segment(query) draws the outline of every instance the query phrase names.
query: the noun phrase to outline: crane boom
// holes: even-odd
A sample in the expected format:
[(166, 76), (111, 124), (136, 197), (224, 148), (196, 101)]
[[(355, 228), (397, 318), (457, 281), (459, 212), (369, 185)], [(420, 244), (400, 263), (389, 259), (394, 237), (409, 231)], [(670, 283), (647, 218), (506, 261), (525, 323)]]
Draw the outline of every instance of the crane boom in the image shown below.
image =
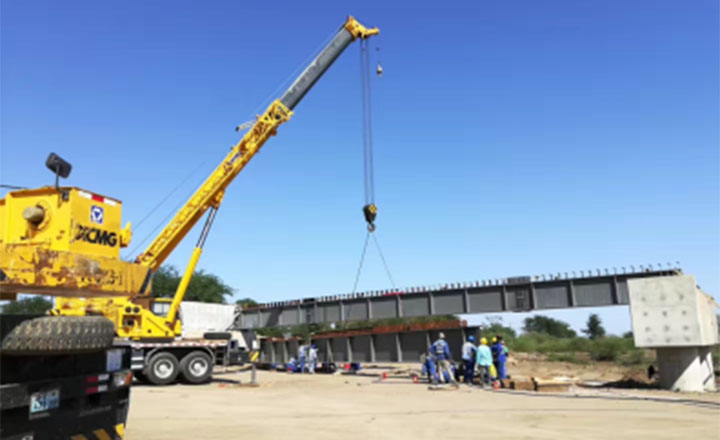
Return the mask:
[(254, 156), (271, 136), (275, 135), (277, 128), (292, 117), (293, 110), (305, 95), (352, 41), (358, 38), (364, 39), (379, 33), (378, 28), (366, 28), (351, 16), (347, 20), (331, 41), (292, 84), (281, 98), (274, 101), (256, 121), (251, 128), (231, 150), (222, 162), (210, 175), (153, 241), (144, 252), (137, 257), (136, 261), (154, 271), (161, 265), (172, 251), (206, 212), (211, 207), (217, 208), (220, 204), (226, 188)]

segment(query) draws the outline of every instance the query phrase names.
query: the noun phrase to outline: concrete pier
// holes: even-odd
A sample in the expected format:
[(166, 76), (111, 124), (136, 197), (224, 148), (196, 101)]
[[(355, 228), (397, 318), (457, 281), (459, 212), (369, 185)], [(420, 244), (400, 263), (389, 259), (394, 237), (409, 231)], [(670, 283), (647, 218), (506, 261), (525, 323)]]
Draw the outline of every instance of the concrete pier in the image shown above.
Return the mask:
[(688, 391), (699, 392), (716, 390), (711, 352), (710, 347), (671, 347), (656, 349), (661, 386), (666, 389), (676, 391)]
[(636, 347), (652, 348), (656, 350), (661, 384), (665, 389), (690, 392), (714, 391), (716, 387), (711, 351), (711, 347), (718, 344), (718, 326), (714, 300), (697, 287), (694, 277), (690, 275), (673, 277), (637, 279), (628, 281), (629, 296), (634, 338)]

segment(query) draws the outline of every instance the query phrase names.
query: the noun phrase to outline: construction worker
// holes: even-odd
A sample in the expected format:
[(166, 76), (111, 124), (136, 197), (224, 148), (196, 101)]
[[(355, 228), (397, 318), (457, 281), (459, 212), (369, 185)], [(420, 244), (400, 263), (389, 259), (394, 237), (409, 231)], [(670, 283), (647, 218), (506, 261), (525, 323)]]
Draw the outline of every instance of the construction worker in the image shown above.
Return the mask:
[(298, 367), (297, 365), (297, 361), (295, 357), (291, 357), (286, 365), (286, 371), (288, 372), (292, 372), (292, 373), (296, 372)]
[(476, 354), (477, 348), (474, 344), (475, 339), (473, 335), (469, 335), (466, 342), (462, 345), (462, 358), (464, 365), (464, 376), (463, 380), (467, 385), (472, 386), (474, 377), (474, 373), (476, 358)]
[(310, 374), (314, 374), (318, 356), (318, 351), (317, 346), (314, 344), (310, 347), (309, 351), (308, 360), (308, 369)]
[(435, 358), (437, 368), (439, 376), (445, 377), (456, 386), (458, 385), (451, 367), (451, 356), (448, 344), (445, 340), (445, 336), (443, 332), (440, 332), (437, 340), (433, 344), (431, 348), (433, 354)]
[(487, 339), (483, 337), (480, 341), (480, 344), (477, 349), (477, 364), (480, 376), (480, 380), (485, 388), (489, 387), (491, 378), (490, 369), (493, 364), (493, 359), (491, 351), (487, 344), (488, 344)]
[(493, 361), (493, 365), (496, 371), (497, 371), (498, 363), (497, 364), (499, 344), (498, 343), (498, 337), (502, 338), (501, 337), (500, 335), (497, 335), (492, 338), (492, 344), (490, 347), (492, 355)]
[(306, 369), (306, 363), (308, 347), (303, 342), (298, 348), (298, 357), (299, 369), (301, 373), (305, 373)]
[(505, 344), (504, 340), (501, 340), (501, 350), (499, 354), (498, 363), (500, 367), (498, 372), (498, 376), (502, 379), (508, 379), (507, 370), (507, 359), (509, 356), (509, 350)]
[(439, 382), (439, 377), (438, 375), (432, 350), (428, 350), (428, 352), (421, 355), (420, 359), (422, 366), (422, 374), (427, 376), (429, 382), (436, 384)]
[(500, 379), (507, 379), (506, 370), (506, 364), (508, 353), (503, 340), (502, 336), (498, 335), (496, 337), (496, 341), (491, 350), (493, 355), (495, 366), (497, 373), (497, 377)]

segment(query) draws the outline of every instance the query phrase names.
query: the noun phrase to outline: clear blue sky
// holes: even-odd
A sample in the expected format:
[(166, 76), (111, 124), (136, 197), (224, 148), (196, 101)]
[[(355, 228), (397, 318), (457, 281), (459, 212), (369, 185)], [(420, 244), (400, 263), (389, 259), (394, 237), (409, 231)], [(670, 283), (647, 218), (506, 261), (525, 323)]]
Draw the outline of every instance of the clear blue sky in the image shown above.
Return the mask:
[[(373, 80), (378, 235), (398, 285), (405, 286), (677, 261), (718, 299), (720, 259), (718, 1), (611, 1), (415, 2), (411, 7), (381, 0), (344, 5), (338, 1), (272, 3), (172, 1), (130, 2), (4, 0), (2, 4), (2, 140), (0, 182), (35, 187), (53, 182), (43, 160), (53, 150), (74, 163), (69, 183), (123, 200), (125, 219), (136, 223), (191, 171), (201, 168), (156, 214), (136, 230), (136, 242), (148, 234), (239, 139), (232, 128), (261, 111), (269, 95), (351, 14), (382, 29), (377, 43), (386, 74)], [(199, 265), (235, 287), (238, 296), (265, 301), (350, 292), (364, 236), (359, 59), (357, 45), (350, 47), (297, 108), (296, 113), (230, 187)], [(359, 289), (390, 287), (376, 252), (370, 252)], [(609, 329), (617, 333), (629, 329), (627, 308), (600, 309)], [(169, 261), (183, 267), (197, 236), (195, 229)], [(588, 310), (555, 313), (581, 328)]]

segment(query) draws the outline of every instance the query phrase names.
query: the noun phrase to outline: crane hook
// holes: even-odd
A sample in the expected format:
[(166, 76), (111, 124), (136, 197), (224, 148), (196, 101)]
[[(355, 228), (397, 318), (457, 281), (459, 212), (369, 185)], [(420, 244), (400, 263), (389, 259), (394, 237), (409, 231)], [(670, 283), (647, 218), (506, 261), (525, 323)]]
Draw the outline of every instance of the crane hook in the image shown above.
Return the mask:
[(364, 206), (363, 207), (363, 213), (366, 221), (368, 225), (368, 231), (372, 233), (375, 231), (376, 227), (374, 223), (377, 215), (377, 207), (373, 202)]
[(377, 76), (381, 77), (383, 73), (383, 68), (379, 61), (376, 69)]

